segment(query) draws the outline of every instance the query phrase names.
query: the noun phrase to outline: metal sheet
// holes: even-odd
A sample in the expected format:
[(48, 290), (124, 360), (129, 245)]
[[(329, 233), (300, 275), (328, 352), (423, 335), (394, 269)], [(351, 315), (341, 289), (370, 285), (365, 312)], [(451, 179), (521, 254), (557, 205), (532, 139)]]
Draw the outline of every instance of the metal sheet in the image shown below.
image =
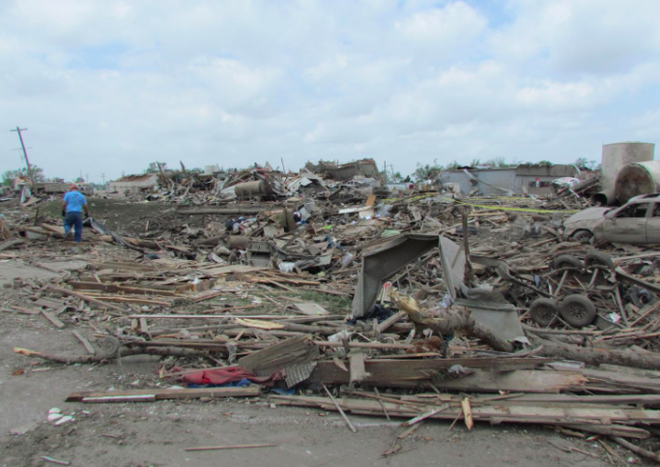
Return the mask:
[(458, 244), (443, 236), (441, 236), (439, 240), (441, 260), (444, 278), (449, 293), (453, 300), (457, 299), (458, 294), (465, 286), (464, 281), (466, 266), (466, 258), (465, 253)]
[(402, 269), (408, 264), (437, 246), (438, 239), (437, 235), (410, 234), (396, 237), (384, 244), (380, 245), (369, 252), (364, 254), (361, 272), (352, 306), (352, 318), (359, 318), (369, 311), (374, 305), (384, 282)]

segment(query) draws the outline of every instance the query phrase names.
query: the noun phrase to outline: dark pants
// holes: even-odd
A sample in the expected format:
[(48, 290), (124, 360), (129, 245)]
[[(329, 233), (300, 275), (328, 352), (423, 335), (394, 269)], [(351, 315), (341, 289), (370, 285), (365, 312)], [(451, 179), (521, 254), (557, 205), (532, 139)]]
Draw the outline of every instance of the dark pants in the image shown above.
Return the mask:
[(82, 212), (67, 212), (64, 221), (64, 229), (66, 236), (70, 233), (72, 226), (75, 228), (75, 241), (80, 243), (82, 239), (83, 221), (83, 217)]

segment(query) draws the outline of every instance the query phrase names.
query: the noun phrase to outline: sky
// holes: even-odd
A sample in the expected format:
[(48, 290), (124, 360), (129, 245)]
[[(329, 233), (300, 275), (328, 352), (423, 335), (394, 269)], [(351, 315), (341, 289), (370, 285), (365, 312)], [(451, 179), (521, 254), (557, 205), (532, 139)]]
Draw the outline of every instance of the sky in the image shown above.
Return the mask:
[(23, 166), (19, 140), (12, 128), (28, 128), (24, 136), (31, 163), (43, 168), (47, 177), (85, 178), (97, 183), (144, 171), (150, 162), (161, 161), (178, 168), (181, 160), (188, 168), (212, 165), (241, 168), (256, 163), (297, 170), (307, 161), (330, 160), (345, 162), (368, 157), (404, 176), (423, 164), (481, 161), (503, 158), (509, 162), (573, 163), (577, 158), (600, 161), (602, 144), (626, 141), (660, 142), (660, 1), (656, 0), (366, 0), (362, 1), (268, 0), (1, 0), (0, 5), (0, 173)]

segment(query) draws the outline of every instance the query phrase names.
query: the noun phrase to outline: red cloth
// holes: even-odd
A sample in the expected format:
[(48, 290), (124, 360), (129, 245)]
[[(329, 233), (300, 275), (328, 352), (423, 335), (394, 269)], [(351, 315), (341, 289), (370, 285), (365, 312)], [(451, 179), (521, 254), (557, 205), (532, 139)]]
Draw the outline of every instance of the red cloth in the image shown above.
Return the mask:
[(230, 367), (206, 370), (200, 370), (200, 371), (183, 375), (183, 380), (188, 383), (202, 385), (206, 384), (221, 385), (239, 381), (243, 379), (248, 379), (254, 383), (271, 385), (274, 381), (283, 379), (283, 375), (280, 371), (276, 371), (273, 375), (266, 377), (259, 377), (250, 371), (239, 366)]

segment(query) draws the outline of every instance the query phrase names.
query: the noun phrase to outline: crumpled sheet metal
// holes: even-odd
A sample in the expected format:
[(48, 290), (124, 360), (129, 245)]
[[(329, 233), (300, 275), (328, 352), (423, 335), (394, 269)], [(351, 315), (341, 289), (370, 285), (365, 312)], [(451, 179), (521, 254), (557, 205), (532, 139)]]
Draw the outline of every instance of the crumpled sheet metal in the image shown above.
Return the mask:
[(409, 234), (394, 237), (389, 241), (376, 247), (367, 253), (363, 254), (363, 260), (361, 272), (352, 305), (352, 318), (359, 318), (368, 312), (374, 305), (384, 281), (393, 276), (411, 262), (418, 258), (438, 245), (438, 235)]

